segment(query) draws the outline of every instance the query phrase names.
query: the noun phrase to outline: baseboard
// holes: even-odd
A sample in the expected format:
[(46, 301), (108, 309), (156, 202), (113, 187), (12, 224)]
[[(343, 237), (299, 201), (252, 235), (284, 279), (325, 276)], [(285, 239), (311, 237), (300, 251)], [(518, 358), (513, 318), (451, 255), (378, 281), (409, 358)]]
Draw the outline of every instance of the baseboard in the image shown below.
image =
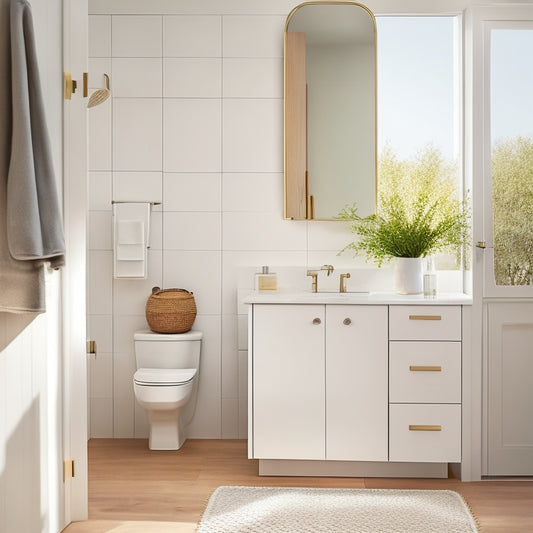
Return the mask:
[(368, 462), (334, 461), (288, 460), (260, 459), (259, 464), (259, 476), (304, 476), (327, 477), (394, 477), (448, 478), (448, 463), (412, 463), (390, 462)]

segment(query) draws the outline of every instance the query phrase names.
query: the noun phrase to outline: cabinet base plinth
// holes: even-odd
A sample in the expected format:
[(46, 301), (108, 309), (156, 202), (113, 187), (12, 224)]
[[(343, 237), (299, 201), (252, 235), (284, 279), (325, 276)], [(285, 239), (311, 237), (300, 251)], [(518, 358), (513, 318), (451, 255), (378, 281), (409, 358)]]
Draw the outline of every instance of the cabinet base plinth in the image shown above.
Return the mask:
[(328, 477), (399, 477), (448, 478), (448, 463), (427, 463), (375, 462), (331, 461), (295, 460), (259, 459), (259, 476), (305, 476)]

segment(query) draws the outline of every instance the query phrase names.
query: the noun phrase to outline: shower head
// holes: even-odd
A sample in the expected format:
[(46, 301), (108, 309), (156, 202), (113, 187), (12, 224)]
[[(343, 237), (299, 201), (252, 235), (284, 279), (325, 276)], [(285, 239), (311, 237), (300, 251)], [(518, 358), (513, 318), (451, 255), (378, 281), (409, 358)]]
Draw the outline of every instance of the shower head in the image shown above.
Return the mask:
[(87, 104), (87, 109), (101, 104), (108, 99), (111, 93), (109, 85), (109, 76), (104, 73), (105, 82), (106, 86), (105, 88), (95, 90), (92, 94)]

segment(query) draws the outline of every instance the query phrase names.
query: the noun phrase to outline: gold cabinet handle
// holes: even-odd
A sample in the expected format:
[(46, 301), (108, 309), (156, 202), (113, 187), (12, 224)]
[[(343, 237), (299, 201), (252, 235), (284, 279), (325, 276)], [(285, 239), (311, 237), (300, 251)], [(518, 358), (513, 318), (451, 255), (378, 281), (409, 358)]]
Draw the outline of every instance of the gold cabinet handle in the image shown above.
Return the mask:
[(439, 321), (443, 318), (439, 315), (409, 315), (409, 320), (426, 320)]
[(314, 318), (312, 322), (315, 325), (317, 325), (321, 324), (321, 319), (319, 318)]
[(409, 431), (441, 431), (443, 426), (439, 425), (409, 425)]
[(345, 318), (343, 321), (343, 324), (346, 325), (350, 325), (352, 322), (353, 321), (349, 318)]
[(442, 367), (440, 366), (426, 366), (410, 365), (409, 368), (410, 371), (434, 371), (438, 372), (442, 371)]

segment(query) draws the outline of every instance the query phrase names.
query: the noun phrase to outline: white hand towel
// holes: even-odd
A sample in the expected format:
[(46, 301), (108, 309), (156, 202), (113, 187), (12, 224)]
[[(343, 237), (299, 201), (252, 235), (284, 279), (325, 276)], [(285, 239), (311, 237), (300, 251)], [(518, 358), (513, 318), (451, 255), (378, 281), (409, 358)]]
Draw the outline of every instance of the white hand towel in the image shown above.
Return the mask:
[(113, 205), (114, 239), (114, 278), (138, 278), (145, 279), (147, 275), (147, 253), (150, 218), (150, 203), (118, 203)]

